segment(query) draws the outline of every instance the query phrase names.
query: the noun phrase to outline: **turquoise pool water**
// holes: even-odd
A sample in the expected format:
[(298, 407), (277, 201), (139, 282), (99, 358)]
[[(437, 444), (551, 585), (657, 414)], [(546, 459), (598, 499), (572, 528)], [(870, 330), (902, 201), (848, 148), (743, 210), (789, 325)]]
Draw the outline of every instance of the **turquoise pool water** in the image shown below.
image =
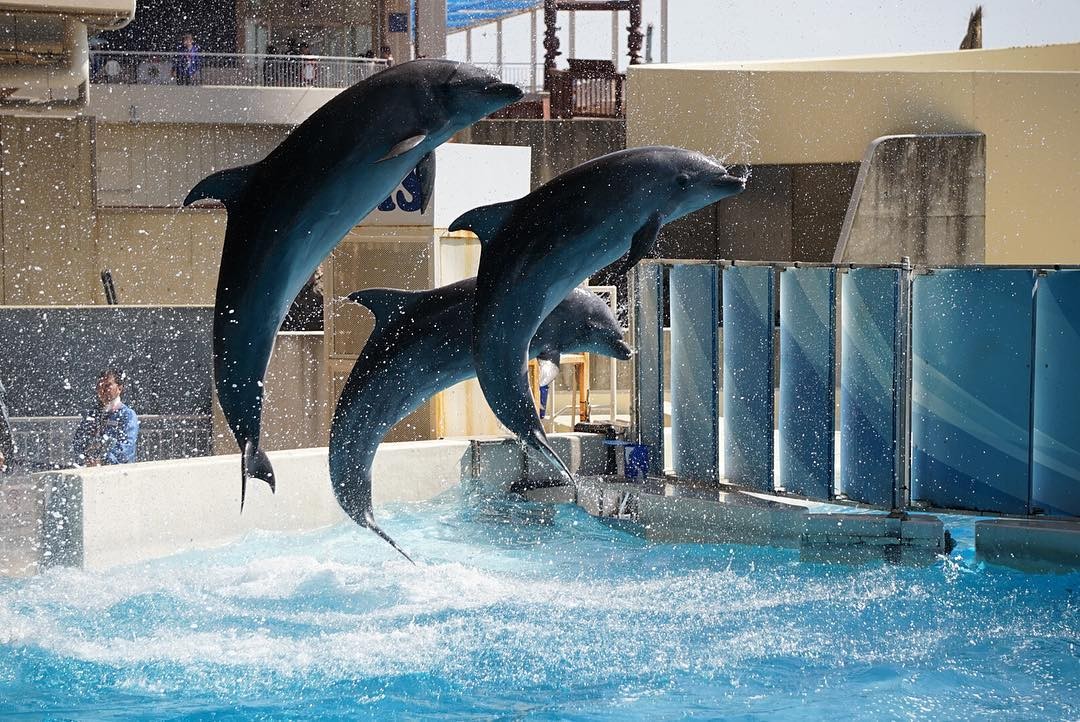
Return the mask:
[(792, 551), (732, 546), (656, 545), (608, 527), (573, 507), (503, 503), (473, 509), (452, 494), (427, 504), (384, 510), (380, 521), (420, 562), (414, 568), (371, 534), (347, 525), (314, 533), (255, 535), (226, 548), (97, 573), (58, 569), (33, 579), (0, 582), (0, 715), (82, 719), (169, 718), (265, 719), (395, 717), (582, 719), (671, 718), (868, 719), (1080, 719), (1080, 575), (1032, 575), (979, 565), (972, 559), (970, 527), (950, 521), (959, 545), (954, 555), (925, 568), (807, 565)]

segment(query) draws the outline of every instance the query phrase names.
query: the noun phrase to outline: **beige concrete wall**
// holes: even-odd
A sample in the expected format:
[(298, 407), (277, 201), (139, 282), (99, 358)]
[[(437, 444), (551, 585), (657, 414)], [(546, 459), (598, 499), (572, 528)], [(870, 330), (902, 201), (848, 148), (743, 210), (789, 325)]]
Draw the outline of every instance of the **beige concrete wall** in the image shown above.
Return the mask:
[[(701, 150), (736, 162), (784, 164), (859, 161), (870, 142), (881, 135), (981, 131), (987, 138), (986, 259), (989, 263), (1080, 263), (1080, 224), (1076, 223), (1076, 208), (1080, 208), (1080, 135), (1080, 72), (926, 72), (807, 70), (744, 70), (637, 66), (630, 71), (628, 114), (628, 145), (670, 144)], [(1074, 56), (1080, 46), (1062, 46), (1047, 52), (1059, 56)], [(995, 51), (996, 62), (1005, 63), (1008, 51)], [(1032, 50), (1016, 51), (1019, 64)]]
[(206, 176), (221, 169), (254, 163), (265, 157), (289, 133), (289, 126), (259, 125), (155, 123), (102, 122), (98, 120), (96, 136), (96, 163), (97, 203), (103, 206), (160, 207), (180, 205), (192, 187)]
[(1080, 71), (1080, 44), (1059, 44), (1043, 46), (902, 54), (857, 56), (766, 61), (673, 64), (666, 67), (703, 69), (812, 70), (931, 71), (954, 70), (1057, 71)]
[(301, 87), (279, 88), (236, 86), (194, 86), (109, 84), (93, 86), (88, 113), (102, 123), (187, 123), (245, 125), (273, 125), (296, 126), (342, 89)]
[(73, 120), (3, 116), (0, 120), (0, 263), (2, 270), (0, 301), (6, 304), (84, 304), (96, 302), (101, 295), (97, 269), (85, 260), (95, 258), (93, 159), (94, 124), (92, 119)]
[[(213, 305), (217, 275), (227, 216), (224, 210), (182, 209), (100, 208), (97, 214), (96, 235), (97, 245), (96, 268), (111, 269), (120, 303), (152, 305), (164, 304)], [(104, 302), (99, 285), (94, 302)]]

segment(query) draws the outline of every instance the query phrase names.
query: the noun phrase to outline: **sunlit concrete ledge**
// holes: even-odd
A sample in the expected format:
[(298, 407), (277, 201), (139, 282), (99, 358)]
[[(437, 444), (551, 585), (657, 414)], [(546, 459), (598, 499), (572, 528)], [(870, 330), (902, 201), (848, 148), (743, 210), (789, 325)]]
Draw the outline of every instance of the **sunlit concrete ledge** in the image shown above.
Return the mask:
[(976, 522), (975, 527), (977, 557), (981, 560), (1026, 571), (1050, 571), (1061, 572), (1080, 569), (1080, 521), (1050, 520), (996, 519)]
[[(278, 480), (275, 494), (260, 480), (249, 481), (244, 510), (240, 510), (240, 459), (238, 454), (49, 472), (0, 484), (0, 506), (13, 512), (0, 519), (0, 577), (30, 574), (51, 566), (71, 566), (98, 569), (171, 555), (179, 552), (218, 547), (254, 531), (307, 531), (348, 521), (334, 498), (329, 480), (328, 451), (325, 447), (269, 452)], [(425, 501), (481, 473), (508, 484), (522, 480), (531, 467), (517, 441), (505, 437), (481, 442), (459, 439), (381, 444), (373, 465), (373, 499), (376, 507), (387, 503)], [(575, 471), (588, 472), (604, 462), (602, 437), (588, 434), (555, 434), (549, 438)]]
[[(306, 531), (347, 521), (335, 499), (329, 481), (327, 448), (312, 448), (269, 453), (277, 475), (276, 493), (260, 480), (249, 481), (244, 510), (240, 512), (240, 456), (220, 456), (82, 469), (41, 475), (46, 497), (42, 549), (44, 564), (101, 568), (165, 556), (186, 550), (217, 547), (252, 531)], [(429, 499), (460, 482), (463, 464), (468, 462), (469, 442), (462, 440), (383, 444), (377, 453), (373, 470), (373, 497), (376, 504)]]
[(96, 84), (91, 87), (89, 111), (101, 123), (244, 124), (297, 126), (342, 90), (338, 88), (279, 88), (236, 86), (201, 86)]

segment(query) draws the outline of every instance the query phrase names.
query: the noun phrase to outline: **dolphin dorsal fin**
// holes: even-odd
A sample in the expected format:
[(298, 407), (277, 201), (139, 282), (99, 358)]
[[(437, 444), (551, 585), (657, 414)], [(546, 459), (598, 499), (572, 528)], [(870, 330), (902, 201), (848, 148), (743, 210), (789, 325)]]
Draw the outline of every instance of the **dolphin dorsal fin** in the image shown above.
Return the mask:
[(489, 241), (505, 223), (518, 201), (514, 200), (478, 207), (466, 212), (453, 221), (448, 228), (449, 231), (469, 230), (478, 236), (482, 243)]
[(430, 294), (430, 291), (413, 291), (385, 288), (369, 288), (349, 294), (349, 299), (366, 307), (373, 313), (376, 319), (376, 328), (384, 326), (400, 315), (404, 315), (417, 305)]
[(208, 199), (215, 199), (228, 206), (242, 193), (258, 166), (257, 163), (249, 165), (232, 168), (216, 172), (203, 179), (192, 188), (185, 199), (183, 205), (187, 206), (199, 200)]

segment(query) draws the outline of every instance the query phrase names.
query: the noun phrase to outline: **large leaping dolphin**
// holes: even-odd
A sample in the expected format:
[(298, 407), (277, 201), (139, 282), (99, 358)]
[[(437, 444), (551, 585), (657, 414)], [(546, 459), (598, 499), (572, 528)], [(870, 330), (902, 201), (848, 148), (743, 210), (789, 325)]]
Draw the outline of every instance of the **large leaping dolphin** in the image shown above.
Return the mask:
[[(337, 403), (330, 432), (329, 467), (334, 493), (340, 505), (356, 523), (372, 530), (404, 554), (398, 545), (376, 524), (372, 511), (371, 467), (378, 445), (387, 432), (399, 421), (435, 393), (475, 375), (468, 337), (476, 286), (474, 278), (432, 290), (411, 292), (387, 289), (370, 289), (353, 293), (350, 298), (368, 307), (376, 316), (376, 327), (354, 366)], [(574, 288), (539, 326), (527, 353), (556, 362), (560, 353), (591, 352), (626, 360), (632, 354), (608, 305), (591, 292)]]
[(430, 59), (399, 64), (360, 82), (331, 99), (294, 130), (265, 159), (252, 165), (218, 172), (197, 183), (185, 200), (185, 205), (204, 198), (218, 199), (227, 207), (228, 219), (217, 288), (214, 322), (214, 372), (219, 401), (242, 453), (242, 501), (248, 477), (262, 478), (275, 488), (272, 465), (259, 447), (264, 376), (276, 334), (295, 296), (341, 238), (391, 193), (414, 167), (419, 169), (423, 207), (430, 199), (434, 176), (434, 149), (464, 127), (522, 97), (522, 91), (469, 64)]
[(562, 174), (521, 199), (473, 209), (451, 223), (450, 230), (473, 230), (482, 241), (473, 324), (472, 351), (478, 379), (488, 403), (501, 422), (572, 481), (569, 471), (549, 445), (530, 397), (527, 375), (527, 348), (540, 322), (572, 289), (593, 273), (624, 256), (618, 270), (627, 271), (650, 251), (662, 225), (745, 189), (745, 178), (732, 176), (722, 165), (699, 153), (671, 147), (648, 147), (624, 150), (595, 159)]

